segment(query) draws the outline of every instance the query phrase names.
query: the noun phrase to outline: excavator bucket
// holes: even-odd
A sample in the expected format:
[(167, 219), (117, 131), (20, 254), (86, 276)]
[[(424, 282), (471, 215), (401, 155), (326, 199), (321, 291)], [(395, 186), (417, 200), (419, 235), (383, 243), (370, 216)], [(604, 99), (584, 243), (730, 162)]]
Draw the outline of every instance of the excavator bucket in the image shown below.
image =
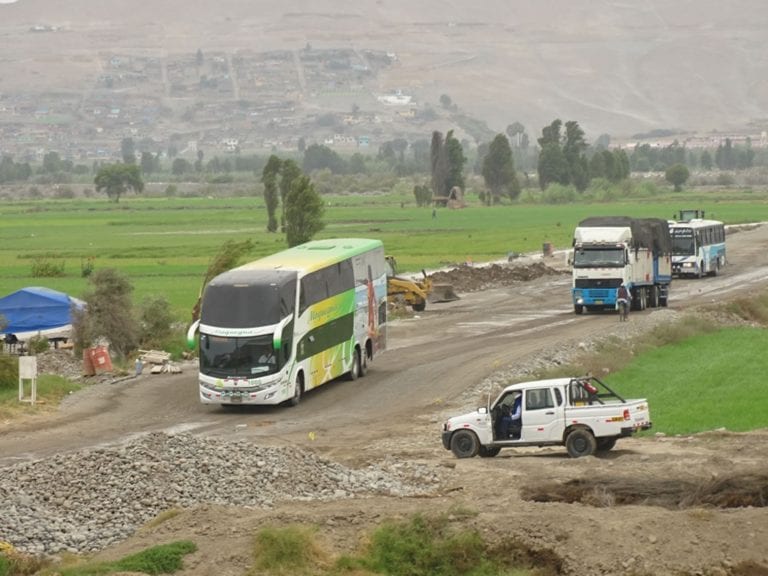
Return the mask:
[(433, 284), (431, 291), (428, 296), (428, 300), (430, 303), (441, 302), (446, 302), (458, 300), (459, 298), (451, 284)]

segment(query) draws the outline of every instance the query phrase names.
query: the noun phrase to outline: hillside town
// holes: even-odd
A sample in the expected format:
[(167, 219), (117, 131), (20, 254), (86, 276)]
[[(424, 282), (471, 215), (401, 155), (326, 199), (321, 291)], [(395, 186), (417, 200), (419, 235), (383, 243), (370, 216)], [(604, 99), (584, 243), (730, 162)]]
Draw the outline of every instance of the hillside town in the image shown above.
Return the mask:
[[(382, 92), (377, 89), (380, 71), (399, 64), (396, 53), (369, 50), (335, 49), (317, 50), (308, 45), (301, 50), (257, 53), (248, 50), (170, 55), (164, 58), (124, 53), (101, 54), (101, 72), (81, 92), (0, 92), (0, 153), (25, 162), (41, 161), (47, 151), (56, 150), (62, 157), (77, 162), (115, 159), (119, 154), (119, 142), (124, 138), (133, 138), (141, 150), (167, 157), (196, 154), (198, 148), (217, 154), (297, 149), (303, 144), (317, 143), (341, 150), (368, 149), (394, 137), (429, 134), (428, 121), (436, 119), (438, 111), (397, 87)], [(56, 33), (43, 27), (29, 33)]]

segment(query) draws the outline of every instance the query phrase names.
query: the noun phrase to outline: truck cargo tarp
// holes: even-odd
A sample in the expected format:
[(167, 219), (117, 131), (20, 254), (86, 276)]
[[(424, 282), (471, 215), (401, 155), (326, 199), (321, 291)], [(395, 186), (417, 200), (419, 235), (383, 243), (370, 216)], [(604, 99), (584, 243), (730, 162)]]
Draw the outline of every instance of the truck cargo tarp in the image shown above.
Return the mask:
[(635, 218), (623, 216), (607, 216), (605, 217), (590, 217), (579, 222), (578, 227), (617, 227), (630, 228), (632, 233), (632, 247), (637, 248), (641, 247), (650, 249), (657, 254), (670, 254), (672, 245), (668, 222), (662, 219), (654, 218)]
[(84, 307), (85, 303), (64, 293), (42, 287), (28, 287), (17, 291), (0, 299), (0, 314), (5, 320), (6, 326), (0, 329), (0, 334), (13, 334), (18, 336), (25, 333), (43, 332), (52, 329), (70, 325), (72, 320), (71, 315), (73, 307), (80, 309)]

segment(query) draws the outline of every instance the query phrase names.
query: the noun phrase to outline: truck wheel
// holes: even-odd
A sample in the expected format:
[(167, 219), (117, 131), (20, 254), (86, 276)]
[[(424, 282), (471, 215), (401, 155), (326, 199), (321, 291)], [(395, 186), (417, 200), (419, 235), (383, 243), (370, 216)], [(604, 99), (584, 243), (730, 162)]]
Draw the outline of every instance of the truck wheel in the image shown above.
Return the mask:
[(596, 439), (596, 447), (597, 451), (602, 452), (606, 452), (611, 450), (615, 446), (616, 442), (616, 437), (602, 437)]
[(592, 433), (584, 429), (578, 428), (569, 433), (566, 439), (566, 448), (569, 456), (575, 458), (592, 455), (596, 449), (596, 441)]
[(658, 286), (654, 285), (650, 287), (649, 300), (649, 305), (651, 308), (655, 308), (659, 306), (659, 291)]
[(452, 453), (458, 458), (470, 458), (475, 456), (479, 453), (480, 445), (477, 437), (472, 431), (466, 430), (458, 430), (452, 435), (450, 444)]
[(424, 311), (426, 307), (426, 302), (422, 300), (421, 301), (415, 302), (412, 306), (413, 311), (418, 312)]
[(481, 446), (479, 449), (478, 453), (479, 457), (490, 458), (497, 456), (502, 448), (498, 447), (493, 447), (489, 448)]
[(584, 309), (583, 305), (575, 304), (574, 306), (574, 310), (575, 314), (582, 314), (584, 310)]

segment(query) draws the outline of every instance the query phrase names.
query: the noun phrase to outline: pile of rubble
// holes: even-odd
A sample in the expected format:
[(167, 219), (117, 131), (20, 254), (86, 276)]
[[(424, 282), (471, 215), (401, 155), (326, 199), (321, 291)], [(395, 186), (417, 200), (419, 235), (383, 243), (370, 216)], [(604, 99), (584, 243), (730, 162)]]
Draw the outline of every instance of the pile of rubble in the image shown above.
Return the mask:
[(491, 264), (487, 266), (478, 266), (462, 265), (450, 270), (434, 272), (431, 276), (435, 284), (451, 284), (457, 293), (481, 291), (489, 288), (508, 285), (519, 282), (532, 280), (544, 276), (571, 274), (566, 270), (561, 270), (551, 267), (541, 260), (526, 265), (508, 264)]
[(133, 438), (118, 446), (100, 447), (56, 455), (47, 459), (4, 467), (0, 476), (0, 540), (9, 542), (18, 549), (29, 553), (92, 552), (124, 540), (140, 526), (167, 509), (210, 505), (268, 508), (283, 500), (333, 500), (383, 495), (397, 496), (428, 496), (439, 486), (441, 477), (436, 467), (421, 463), (404, 463), (396, 459), (354, 470), (297, 447), (271, 447), (255, 445), (252, 440), (234, 440), (153, 433)]

